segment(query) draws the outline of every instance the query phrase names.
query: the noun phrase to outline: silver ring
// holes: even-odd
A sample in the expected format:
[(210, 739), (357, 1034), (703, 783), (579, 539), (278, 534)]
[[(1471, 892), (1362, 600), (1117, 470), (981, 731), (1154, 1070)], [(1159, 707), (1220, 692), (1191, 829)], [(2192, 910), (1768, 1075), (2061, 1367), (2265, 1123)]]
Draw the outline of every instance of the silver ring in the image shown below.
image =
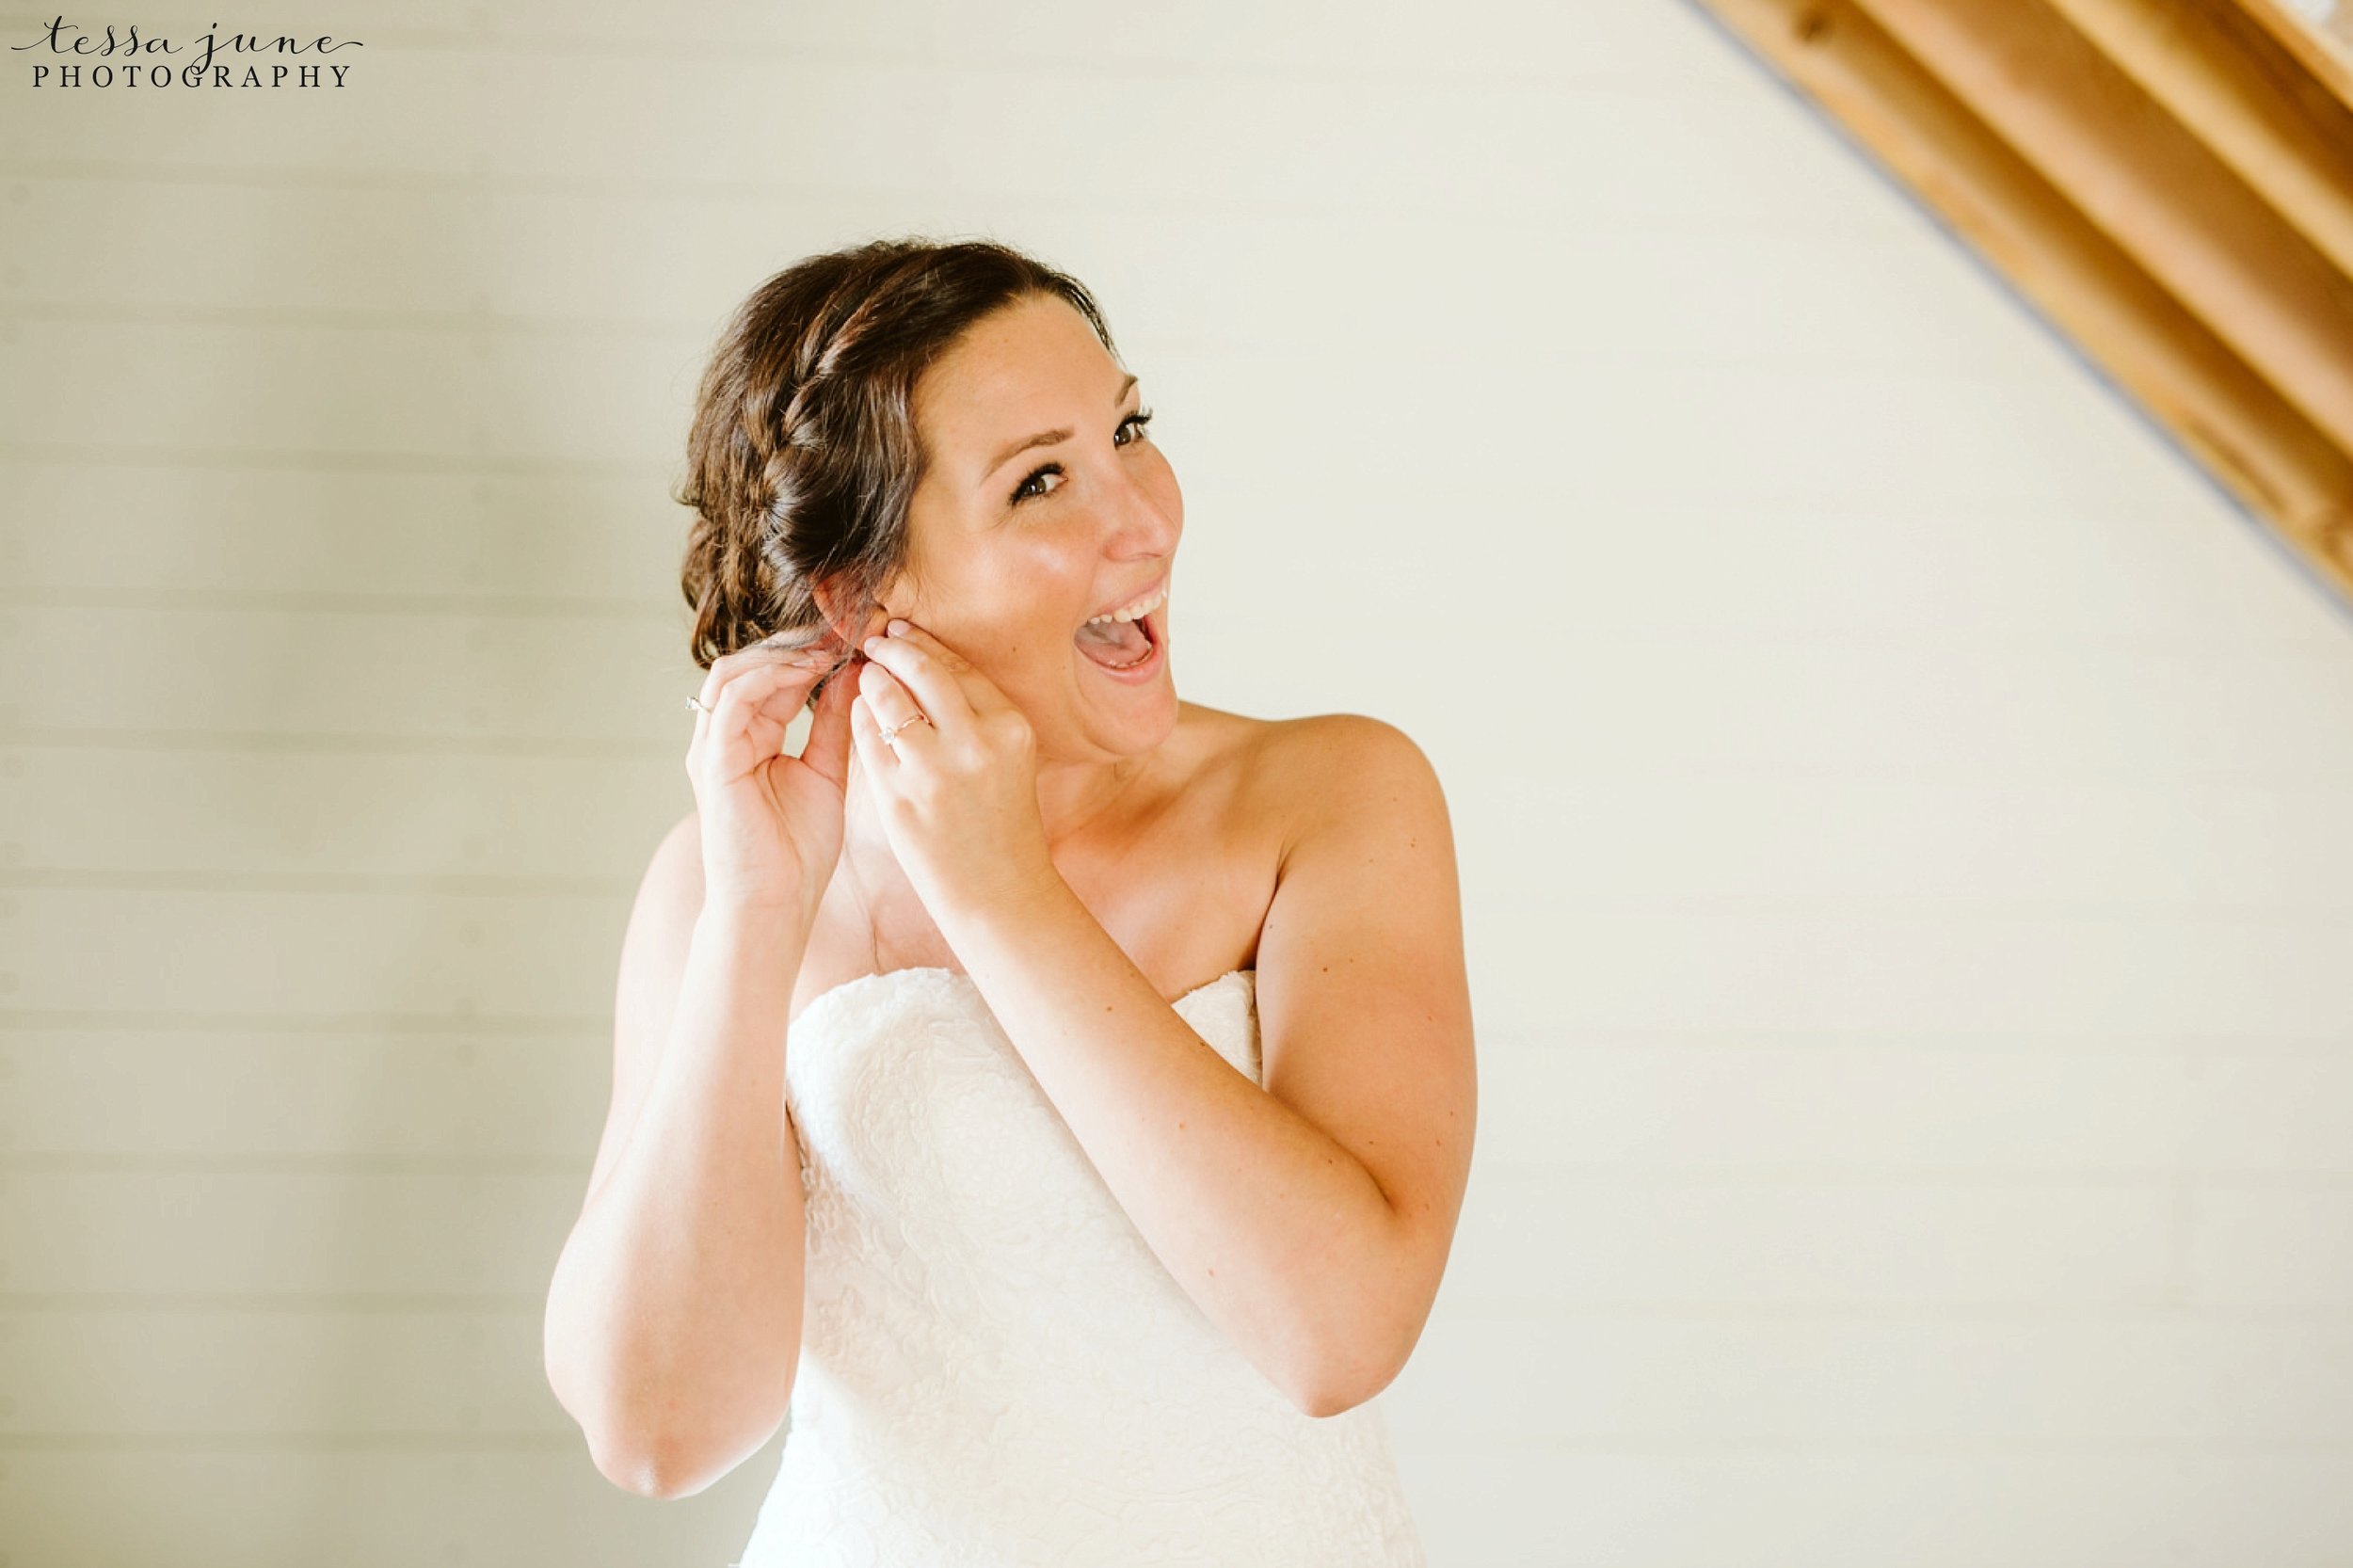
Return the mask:
[(686, 707), (708, 715), (712, 714), (714, 711), (704, 706), (696, 696), (689, 696), (686, 699)]

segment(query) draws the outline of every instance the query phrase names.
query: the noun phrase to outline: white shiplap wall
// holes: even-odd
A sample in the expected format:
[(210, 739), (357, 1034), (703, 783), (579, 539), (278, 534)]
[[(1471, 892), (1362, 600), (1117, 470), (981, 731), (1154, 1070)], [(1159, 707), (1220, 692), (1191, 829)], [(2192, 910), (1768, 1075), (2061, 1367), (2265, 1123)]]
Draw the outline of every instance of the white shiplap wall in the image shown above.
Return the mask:
[[(1446, 778), (1460, 843), (1482, 1058), (1478, 1165), (1449, 1284), (1413, 1365), (1385, 1398), (1433, 1560), (1448, 1567), (2342, 1562), (2353, 1531), (2352, 639), (2344, 609), (1902, 196), (1693, 8), (1662, 0), (1429, 7), (754, 6), (682, 5), (342, 6), (298, 24), (364, 40), (341, 92), (34, 91), (21, 54), (0, 77), (0, 1549), (6, 1567), (729, 1563), (776, 1463), (775, 1445), (696, 1499), (650, 1504), (604, 1483), (541, 1377), (541, 1292), (584, 1187), (605, 1101), (614, 958), (644, 859), (688, 802), (674, 478), (693, 376), (726, 309), (792, 258), (881, 232), (995, 233), (1076, 270), (1100, 292), (1188, 494), (1175, 611), (1186, 695), (1257, 714), (1369, 711), (1419, 738)], [(114, 19), (178, 37), (292, 19), (144, 9)]]

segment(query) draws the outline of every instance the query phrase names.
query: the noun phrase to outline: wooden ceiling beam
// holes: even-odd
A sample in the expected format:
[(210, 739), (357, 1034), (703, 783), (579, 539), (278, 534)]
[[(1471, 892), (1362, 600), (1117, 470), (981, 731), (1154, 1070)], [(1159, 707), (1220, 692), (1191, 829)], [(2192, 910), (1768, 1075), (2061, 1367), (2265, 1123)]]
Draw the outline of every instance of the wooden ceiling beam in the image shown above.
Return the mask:
[(2328, 258), (2341, 276), (2353, 275), (2353, 104), (2340, 98), (2235, 4), (2195, 6), (2158, 0), (2050, 0), (2051, 5), (2108, 60), (2169, 112), (2183, 129)]
[(2353, 603), (2353, 83), (2326, 80), (2231, 0), (1702, 0), (1929, 206)]

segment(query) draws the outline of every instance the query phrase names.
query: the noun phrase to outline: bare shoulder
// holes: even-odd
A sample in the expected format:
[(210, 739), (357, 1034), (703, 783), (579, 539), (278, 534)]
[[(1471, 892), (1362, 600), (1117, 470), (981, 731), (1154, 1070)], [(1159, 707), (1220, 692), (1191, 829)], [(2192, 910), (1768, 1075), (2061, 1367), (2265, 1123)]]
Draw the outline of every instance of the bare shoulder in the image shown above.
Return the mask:
[(1357, 712), (1336, 712), (1273, 721), (1246, 720), (1255, 728), (1247, 743), (1255, 792), (1270, 814), (1286, 824), (1286, 848), (1319, 829), (1345, 823), (1369, 828), (1409, 824), (1417, 818), (1445, 820), (1444, 793), (1427, 753), (1404, 730), (1385, 720)]
[(1368, 762), (1383, 766), (1427, 765), (1420, 748), (1404, 730), (1386, 720), (1355, 712), (1333, 712), (1275, 721), (1251, 721), (1262, 726), (1264, 744), (1285, 748), (1305, 760), (1321, 760), (1344, 765)]
[(1275, 782), (1313, 783), (1318, 773), (1347, 772), (1364, 765), (1410, 771), (1429, 769), (1426, 756), (1407, 733), (1388, 721), (1357, 712), (1336, 712), (1280, 719), (1264, 719), (1186, 702), (1187, 720), (1198, 736), (1196, 753), (1206, 760), (1232, 761)]

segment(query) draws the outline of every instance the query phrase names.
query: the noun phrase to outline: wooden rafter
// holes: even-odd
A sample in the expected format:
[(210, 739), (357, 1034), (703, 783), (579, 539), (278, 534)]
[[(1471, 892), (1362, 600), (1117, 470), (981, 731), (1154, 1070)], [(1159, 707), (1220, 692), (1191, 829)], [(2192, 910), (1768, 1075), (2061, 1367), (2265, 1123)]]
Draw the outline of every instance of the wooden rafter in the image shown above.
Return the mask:
[(2270, 0), (1702, 0), (1931, 206), (2353, 603), (2353, 71), (2335, 44)]

